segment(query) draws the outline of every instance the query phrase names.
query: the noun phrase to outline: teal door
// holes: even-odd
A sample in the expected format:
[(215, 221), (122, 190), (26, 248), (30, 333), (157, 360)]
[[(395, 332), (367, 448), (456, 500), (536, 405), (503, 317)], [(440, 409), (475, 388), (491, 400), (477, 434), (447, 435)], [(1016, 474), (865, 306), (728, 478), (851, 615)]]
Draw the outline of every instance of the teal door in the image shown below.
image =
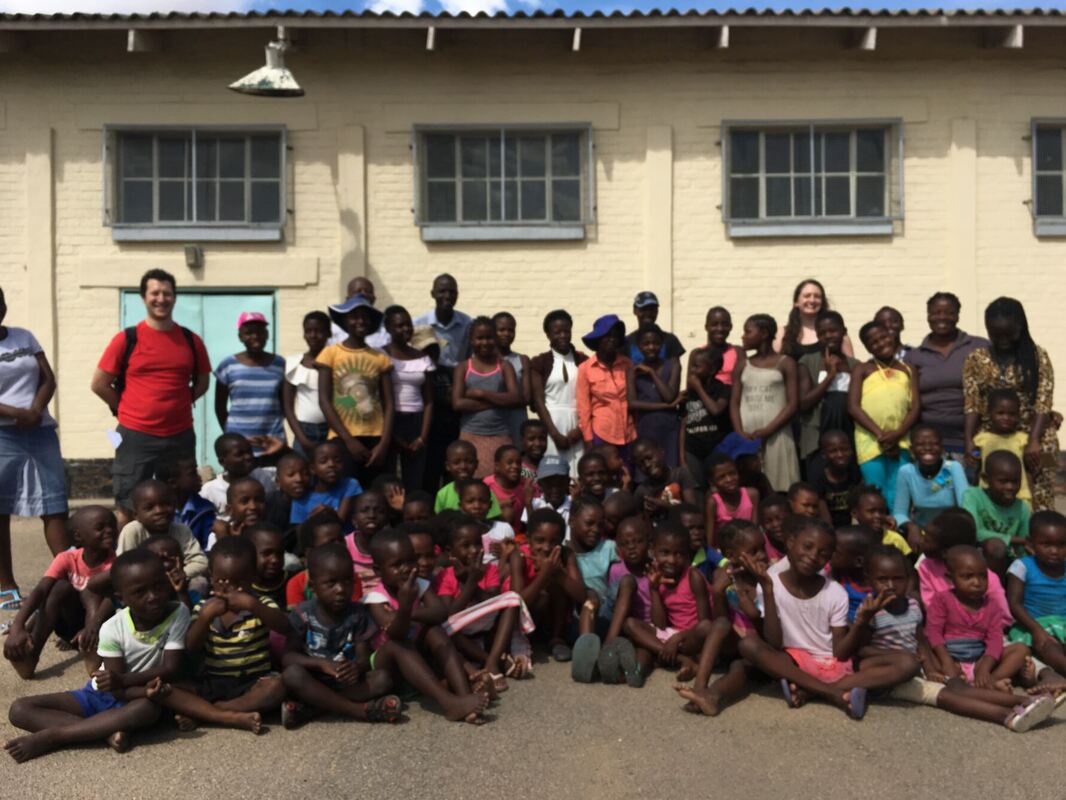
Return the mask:
[[(256, 311), (264, 314), (269, 323), (268, 349), (276, 352), (275, 299), (273, 293), (199, 293), (179, 290), (173, 317), (178, 323), (199, 335), (204, 340), (213, 368), (226, 356), (243, 350), (237, 334), (237, 319), (243, 311)], [(215, 381), (212, 376), (208, 392), (194, 405), (193, 413), (197, 444), (197, 463), (212, 465), (217, 471), (219, 467), (214, 451), (213, 442), (222, 433), (214, 412)], [(123, 328), (135, 325), (144, 319), (145, 311), (142, 299), (136, 290), (123, 290), (121, 301), (121, 324)]]

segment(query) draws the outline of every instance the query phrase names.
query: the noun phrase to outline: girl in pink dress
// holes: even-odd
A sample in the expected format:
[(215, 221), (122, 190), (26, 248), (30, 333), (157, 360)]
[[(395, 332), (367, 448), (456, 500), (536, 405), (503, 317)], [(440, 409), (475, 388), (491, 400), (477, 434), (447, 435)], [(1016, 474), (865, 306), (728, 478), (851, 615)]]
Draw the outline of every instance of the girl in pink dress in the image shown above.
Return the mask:
[(757, 511), (760, 500), (759, 492), (755, 489), (740, 486), (739, 474), (735, 464), (727, 455), (720, 453), (712, 456), (708, 463), (708, 476), (711, 491), (707, 493), (705, 504), (705, 516), (707, 532), (707, 545), (715, 547), (715, 531), (728, 522), (738, 519), (747, 520), (757, 524), (759, 519)]

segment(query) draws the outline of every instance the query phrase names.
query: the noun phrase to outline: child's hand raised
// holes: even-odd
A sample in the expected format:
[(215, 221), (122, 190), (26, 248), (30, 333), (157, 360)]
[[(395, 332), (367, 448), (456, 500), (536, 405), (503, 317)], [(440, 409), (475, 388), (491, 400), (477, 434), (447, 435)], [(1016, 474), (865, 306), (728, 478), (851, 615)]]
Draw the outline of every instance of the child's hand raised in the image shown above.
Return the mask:
[(863, 600), (855, 615), (855, 624), (862, 625), (869, 624), (878, 612), (883, 609), (890, 603), (896, 599), (895, 593), (889, 590), (874, 594), (868, 594)]
[(729, 586), (733, 584), (733, 578), (730, 569), (726, 568), (719, 568), (714, 571), (712, 583), (712, 592), (716, 595), (724, 595)]
[(405, 492), (404, 487), (400, 484), (389, 484), (386, 488), (384, 493), (387, 503), (394, 511), (401, 512), (403, 508), (405, 497)]
[(746, 553), (740, 553), (739, 558), (740, 562), (744, 569), (749, 572), (762, 587), (765, 591), (768, 586), (772, 585), (772, 580), (769, 574), (767, 565), (762, 559), (756, 558)]
[(176, 594), (180, 594), (186, 591), (188, 584), (188, 580), (185, 574), (180, 559), (168, 559), (164, 564), (166, 571), (167, 577)]
[(664, 584), (664, 577), (655, 563), (654, 561), (647, 568), (646, 573), (650, 586), (656, 588)]
[(397, 598), (400, 608), (411, 609), (418, 597), (417, 573), (412, 569), (405, 581), (399, 588)]
[(517, 548), (516, 540), (508, 538), (500, 542), (500, 555), (499, 557), (501, 561), (505, 561), (509, 560), (511, 555)]

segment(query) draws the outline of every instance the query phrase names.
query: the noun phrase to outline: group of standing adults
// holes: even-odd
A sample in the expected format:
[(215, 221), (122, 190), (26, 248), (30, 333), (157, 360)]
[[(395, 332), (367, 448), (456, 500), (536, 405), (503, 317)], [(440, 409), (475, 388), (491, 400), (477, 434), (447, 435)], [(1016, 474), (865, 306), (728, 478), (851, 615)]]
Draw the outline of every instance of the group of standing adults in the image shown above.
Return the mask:
[[(998, 298), (985, 309), (986, 340), (958, 328), (961, 305), (956, 295), (939, 291), (926, 306), (929, 331), (917, 347), (902, 347), (900, 357), (916, 371), (922, 421), (938, 428), (948, 453), (974, 467), (974, 435), (989, 424), (986, 398), (993, 388), (1012, 388), (1021, 400), (1021, 422), (1029, 436), (1024, 459), (1031, 476), (1034, 509), (1051, 508), (1058, 441), (1052, 418), (1054, 375), (1047, 353), (1033, 342), (1023, 306), (1011, 298)], [(629, 407), (668, 415), (676, 404), (661, 401), (663, 394), (680, 390), (682, 345), (669, 331), (640, 341), (617, 316), (602, 317), (582, 340), (591, 356), (573, 346), (573, 320), (565, 310), (555, 310), (543, 319), (549, 349), (529, 359), (507, 351), (504, 355), (515, 378), (522, 418), (530, 408), (543, 422), (548, 432), (547, 452), (568, 460), (573, 476), (584, 448), (605, 442), (624, 448), (638, 435)], [(212, 367), (202, 339), (173, 321), (177, 286), (172, 274), (152, 269), (140, 280), (146, 318), (135, 327), (119, 332), (109, 343), (92, 378), (91, 388), (117, 417), (119, 438), (112, 470), (115, 501), (126, 506), (134, 486), (151, 475), (155, 462), (165, 454), (195, 455), (192, 404), (207, 391)], [(16, 608), (20, 600), (11, 560), (10, 515), (42, 517), (47, 544), (55, 554), (71, 546), (66, 531), (67, 491), (55, 420), (47, 411), (57, 383), (44, 351), (30, 331), (0, 324), (0, 608)], [(845, 330), (839, 356), (825, 352), (815, 325), (829, 305), (824, 288), (817, 280), (806, 280), (796, 288), (786, 324), (771, 345), (752, 348), (727, 345), (719, 376), (728, 384), (738, 364), (763, 372), (761, 394), (781, 394), (784, 408), (758, 430), (769, 445), (774, 436), (793, 438), (790, 422), (800, 408), (795, 368), (783, 365), (781, 355), (818, 358), (819, 371), (840, 386), (854, 363), (852, 346)], [(459, 285), (450, 275), (440, 275), (431, 286), (434, 308), (413, 320), (414, 328), (428, 328), (436, 345), (433, 416), (425, 437), (406, 432), (419, 446), (418, 467), (427, 486), (440, 480), (446, 447), (459, 437), (463, 413), (452, 406), (455, 368), (470, 356), (471, 317), (456, 309)], [(633, 302), (638, 331), (653, 328), (660, 305), (654, 293), (641, 292)], [(727, 310), (716, 307), (707, 316), (708, 343), (723, 347), (730, 328)], [(374, 285), (362, 276), (349, 283), (347, 304), (375, 305)], [(396, 348), (381, 316), (365, 342), (372, 348)], [(877, 313), (885, 326), (903, 332), (903, 318), (887, 306)], [(0, 323), (8, 311), (0, 289)], [(343, 340), (344, 332), (333, 328), (334, 342)], [(410, 332), (399, 334), (406, 348)], [(641, 378), (634, 393), (634, 372)]]

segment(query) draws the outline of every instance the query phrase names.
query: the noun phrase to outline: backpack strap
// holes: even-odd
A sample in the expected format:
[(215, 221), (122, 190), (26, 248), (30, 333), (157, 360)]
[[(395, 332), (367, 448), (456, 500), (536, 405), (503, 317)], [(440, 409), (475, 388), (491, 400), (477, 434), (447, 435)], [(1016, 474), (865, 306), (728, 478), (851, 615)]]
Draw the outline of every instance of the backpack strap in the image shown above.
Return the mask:
[(131, 356), (137, 344), (137, 330), (135, 325), (124, 329), (125, 341), (125, 347), (119, 365), (119, 369), (113, 382), (112, 387), (120, 397), (125, 389), (127, 373)]
[(183, 326), (178, 325), (179, 328), (184, 336), (189, 347), (192, 353), (193, 367), (192, 373), (190, 381), (190, 386), (194, 387), (199, 374), (199, 364), (198, 353), (193, 332)]

